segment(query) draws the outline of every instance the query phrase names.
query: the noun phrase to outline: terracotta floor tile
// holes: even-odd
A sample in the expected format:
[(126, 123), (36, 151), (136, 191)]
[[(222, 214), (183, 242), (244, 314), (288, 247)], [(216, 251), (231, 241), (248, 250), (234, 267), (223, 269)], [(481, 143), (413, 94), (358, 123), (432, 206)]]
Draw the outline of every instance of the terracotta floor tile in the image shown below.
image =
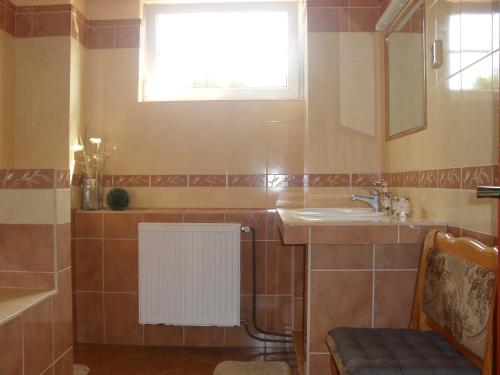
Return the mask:
[(89, 367), (92, 375), (206, 375), (212, 375), (217, 363), (227, 360), (246, 361), (285, 361), (289, 363), (293, 375), (298, 375), (295, 354), (290, 351), (271, 351), (262, 349), (206, 348), (177, 348), (155, 347), (96, 345), (79, 345), (74, 349), (75, 362)]

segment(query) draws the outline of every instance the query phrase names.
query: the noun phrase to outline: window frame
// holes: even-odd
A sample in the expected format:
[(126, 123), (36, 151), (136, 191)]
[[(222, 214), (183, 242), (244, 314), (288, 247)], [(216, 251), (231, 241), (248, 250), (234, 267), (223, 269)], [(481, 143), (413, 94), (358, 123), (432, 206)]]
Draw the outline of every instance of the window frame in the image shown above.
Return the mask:
[[(144, 44), (144, 71), (143, 75), (142, 100), (146, 102), (165, 101), (241, 100), (295, 100), (300, 98), (300, 85), (299, 32), (299, 17), (298, 2), (292, 1), (277, 1), (273, 2), (257, 2), (253, 3), (243, 2), (220, 3), (162, 4), (144, 4), (145, 31)], [(289, 22), (288, 86), (283, 88), (192, 88), (165, 90), (165, 95), (152, 94), (157, 69), (156, 62), (157, 39), (156, 20), (157, 16), (161, 14), (240, 11), (287, 11)]]

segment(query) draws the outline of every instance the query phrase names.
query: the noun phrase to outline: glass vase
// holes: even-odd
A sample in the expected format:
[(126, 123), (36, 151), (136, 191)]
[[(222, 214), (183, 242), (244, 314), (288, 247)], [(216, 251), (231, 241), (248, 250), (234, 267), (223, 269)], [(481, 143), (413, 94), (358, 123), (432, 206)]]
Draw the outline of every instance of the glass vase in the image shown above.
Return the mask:
[(99, 185), (97, 179), (87, 179), (84, 184), (82, 189), (83, 203), (83, 210), (88, 211), (95, 211), (99, 209)]

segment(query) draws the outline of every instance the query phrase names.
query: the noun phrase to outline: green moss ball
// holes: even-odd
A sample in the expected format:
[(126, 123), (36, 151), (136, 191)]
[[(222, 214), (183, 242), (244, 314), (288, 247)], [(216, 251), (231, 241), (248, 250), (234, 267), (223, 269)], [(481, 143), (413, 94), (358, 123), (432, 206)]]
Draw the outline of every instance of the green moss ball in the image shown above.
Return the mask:
[(106, 201), (108, 206), (114, 211), (123, 211), (129, 206), (130, 200), (128, 192), (124, 189), (120, 188), (111, 189), (107, 195)]

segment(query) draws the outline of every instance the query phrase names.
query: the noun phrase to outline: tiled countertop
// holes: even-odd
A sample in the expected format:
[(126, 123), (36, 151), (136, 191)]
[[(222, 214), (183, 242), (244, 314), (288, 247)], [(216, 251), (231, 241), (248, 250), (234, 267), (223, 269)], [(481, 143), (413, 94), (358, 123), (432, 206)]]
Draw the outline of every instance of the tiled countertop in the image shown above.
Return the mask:
[(56, 294), (56, 290), (39, 290), (27, 289), (5, 288), (0, 288), (0, 325), (6, 322), (12, 318), (45, 299)]
[(434, 228), (446, 230), (446, 222), (417, 218), (412, 218), (402, 221), (392, 216), (377, 217), (365, 220), (350, 221), (346, 220), (330, 220), (310, 221), (297, 218), (290, 209), (278, 209), (277, 221), (283, 240), (285, 244), (384, 244), (411, 243), (422, 243), (427, 232)]

